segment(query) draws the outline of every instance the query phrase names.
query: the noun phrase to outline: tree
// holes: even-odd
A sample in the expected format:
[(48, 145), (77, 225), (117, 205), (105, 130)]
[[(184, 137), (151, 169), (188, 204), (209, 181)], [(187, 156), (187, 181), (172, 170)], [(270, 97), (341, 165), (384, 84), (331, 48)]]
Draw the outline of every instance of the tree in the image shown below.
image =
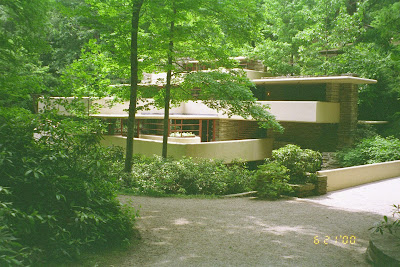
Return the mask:
[(262, 32), (264, 36), (256, 41), (255, 48), (248, 47), (249, 55), (262, 60), (272, 74), (281, 75), (340, 75), (344, 73), (355, 73), (360, 76), (379, 80), (377, 84), (360, 86), (359, 95), (359, 118), (369, 120), (389, 120), (400, 108), (400, 102), (398, 98), (400, 88), (398, 84), (400, 67), (399, 24), (397, 17), (400, 7), (398, 1), (389, 0), (381, 1), (359, 1), (333, 0), (313, 1), (309, 0), (293, 1), (286, 1), (266, 0), (264, 8), (265, 21)]
[(81, 53), (80, 58), (75, 60), (64, 69), (60, 78), (62, 84), (61, 94), (70, 96), (73, 92), (74, 96), (85, 97), (102, 97), (110, 95), (112, 89), (110, 86), (112, 77), (111, 74), (115, 72), (119, 67), (109, 55), (108, 51), (102, 51), (103, 49), (96, 39), (91, 39), (83, 46)]
[[(172, 0), (168, 1), (111, 1), (105, 2), (93, 0), (86, 0), (93, 10), (100, 36), (97, 43), (101, 46), (102, 54), (107, 54), (117, 66), (115, 70), (122, 78), (127, 76), (122, 70), (127, 68), (126, 53), (127, 49), (126, 40), (131, 40), (133, 45), (134, 38), (137, 38), (138, 43), (136, 56), (144, 60), (140, 62), (140, 68), (136, 68), (139, 78), (142, 70), (149, 72), (160, 71), (166, 71), (168, 78), (164, 88), (155, 97), (155, 104), (159, 107), (165, 107), (165, 130), (163, 155), (167, 156), (166, 143), (168, 131), (168, 112), (170, 103), (168, 99), (171, 94), (172, 104), (190, 99), (191, 95), (183, 93), (176, 85), (176, 80), (184, 80), (182, 73), (187, 72), (181, 64), (187, 59), (193, 58), (213, 69), (223, 66), (230, 67), (234, 65), (229, 57), (234, 55), (233, 51), (238, 51), (241, 44), (250, 42), (254, 38), (252, 28), (256, 23), (258, 16), (258, 1), (221, 1), (217, 3), (213, 1), (201, 1), (197, 2)], [(131, 72), (130, 115), (128, 120), (127, 157), (125, 170), (129, 172), (130, 160), (133, 151), (133, 128), (135, 116), (138, 88), (134, 88), (138, 80), (134, 77), (135, 62), (137, 58), (132, 51), (131, 56)], [(239, 105), (232, 97), (240, 98), (238, 92), (234, 95), (230, 95), (219, 108), (234, 108), (237, 114), (241, 108), (252, 109), (255, 118), (265, 111), (260, 111), (261, 105), (253, 109), (254, 99), (248, 99), (247, 105)], [(214, 94), (214, 100), (224, 99), (227, 95), (219, 90), (219, 95)], [(242, 83), (242, 89), (247, 90), (244, 95), (250, 92), (248, 83)], [(138, 19), (136, 24), (126, 25), (128, 17), (132, 21)], [(135, 10), (128, 16), (127, 8)], [(232, 82), (235, 78), (227, 78), (227, 74), (222, 76)], [(249, 11), (243, 17), (243, 10)], [(230, 71), (230, 76), (238, 74)], [(192, 90), (187, 88), (186, 93)], [(139, 10), (134, 6), (140, 6)]]
[(165, 89), (165, 96), (164, 117), (163, 136), (162, 157), (167, 159), (167, 146), (169, 134), (169, 120), (170, 98), (171, 83), (172, 73), (172, 65), (174, 58), (173, 59), (174, 49), (174, 38), (175, 24), (175, 20), (174, 16), (177, 12), (175, 7), (173, 5), (173, 16), (170, 23), (170, 27), (169, 34), (170, 32), (168, 49), (167, 64), (167, 73)]
[(304, 45), (304, 41), (297, 37), (297, 35), (315, 21), (311, 16), (312, 3), (306, 0), (296, 1), (286, 0), (282, 1), (276, 0), (266, 0), (262, 6), (263, 14), (263, 24), (260, 30), (261, 37), (256, 40), (255, 47), (247, 47), (249, 56), (255, 58), (263, 60), (264, 64), (272, 74), (283, 75), (289, 74), (296, 75), (300, 74), (300, 67), (298, 63), (299, 59), (299, 50), (300, 46)]
[(131, 63), (131, 78), (129, 114), (128, 123), (128, 129), (126, 150), (125, 167), (125, 172), (130, 172), (132, 169), (133, 145), (133, 133), (135, 122), (136, 107), (137, 101), (138, 77), (138, 70), (139, 72), (138, 63), (138, 37), (139, 25), (140, 11), (144, 0), (137, 0), (133, 2), (132, 9), (132, 18), (131, 41), (131, 55), (130, 59)]
[(17, 105), (32, 109), (31, 99), (31, 95), (42, 91), (44, 86), (43, 80), (47, 69), (40, 64), (39, 55), (49, 48), (45, 39), (45, 34), (47, 31), (47, 20), (46, 20), (49, 4), (47, 0), (42, 1), (40, 0), (24, 1), (20, 0), (5, 0), (0, 3), (0, 26), (2, 30), (0, 34), (0, 105), (5, 106), (12, 106)]
[[(150, 58), (159, 62), (158, 66), (168, 73), (165, 88), (155, 100), (162, 100), (164, 109), (163, 157), (167, 157), (167, 142), (169, 130), (169, 117), (170, 95), (174, 102), (182, 102), (193, 98), (191, 94), (193, 88), (200, 88), (199, 98), (207, 104), (220, 110), (229, 109), (228, 114), (234, 114), (249, 117), (251, 113), (254, 119), (267, 119), (273, 120), (273, 116), (267, 116), (267, 111), (262, 107), (255, 104), (255, 99), (249, 89), (250, 83), (238, 72), (228, 72), (219, 71), (191, 73), (184, 69), (185, 59), (196, 59), (200, 64), (207, 65), (214, 70), (220, 67), (231, 68), (234, 64), (230, 57), (238, 46), (251, 41), (253, 31), (251, 29), (253, 25), (257, 26), (257, 11), (257, 1), (221, 1), (217, 3), (213, 1), (205, 1), (193, 3), (192, 1), (178, 1), (172, 0), (163, 2), (151, 7), (146, 15), (150, 17), (147, 27), (144, 29), (150, 41), (145, 43), (151, 44), (152, 49), (148, 49)], [(199, 79), (219, 79), (212, 83), (215, 87), (225, 88), (225, 92), (205, 85)], [(227, 26), (226, 20), (232, 21), (233, 30)], [(174, 80), (179, 83), (172, 87), (171, 84)], [(244, 14), (243, 10), (248, 10)], [(155, 102), (160, 106), (160, 102)]]

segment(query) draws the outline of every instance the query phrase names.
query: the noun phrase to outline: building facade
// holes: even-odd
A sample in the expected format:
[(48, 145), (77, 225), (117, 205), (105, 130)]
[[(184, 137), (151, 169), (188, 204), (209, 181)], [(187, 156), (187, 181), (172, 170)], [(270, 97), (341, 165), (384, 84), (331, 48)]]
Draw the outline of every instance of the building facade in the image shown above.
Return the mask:
[[(174, 157), (184, 156), (206, 158), (220, 158), (227, 162), (236, 159), (251, 161), (261, 160), (270, 156), (273, 148), (277, 148), (289, 143), (297, 144), (302, 147), (322, 151), (332, 151), (352, 144), (357, 124), (358, 85), (375, 83), (378, 81), (349, 76), (303, 77), (271, 77), (263, 78), (264, 73), (260, 71), (248, 70), (248, 75), (255, 85), (253, 92), (260, 103), (268, 105), (272, 113), (285, 129), (282, 134), (259, 128), (257, 122), (234, 116), (230, 118), (220, 112), (209, 108), (200, 101), (190, 101), (170, 110), (169, 143), (169, 154)], [(148, 155), (161, 154), (164, 110), (153, 109), (138, 111), (136, 115), (135, 136), (135, 152)], [(89, 110), (95, 104), (100, 104), (100, 108), (92, 116), (101, 118), (109, 123), (108, 132), (103, 141), (105, 145), (113, 145), (125, 146), (126, 126), (126, 121), (128, 117), (128, 102), (109, 104), (110, 97), (98, 100), (83, 99)], [(66, 112), (61, 104), (57, 104), (60, 112)], [(39, 109), (43, 108), (43, 104), (39, 104)]]

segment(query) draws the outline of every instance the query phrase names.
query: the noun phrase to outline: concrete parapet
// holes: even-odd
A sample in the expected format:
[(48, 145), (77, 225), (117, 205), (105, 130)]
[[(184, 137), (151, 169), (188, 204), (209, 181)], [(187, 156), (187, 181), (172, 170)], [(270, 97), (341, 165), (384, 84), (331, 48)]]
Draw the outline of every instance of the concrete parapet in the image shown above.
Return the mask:
[[(227, 163), (228, 163), (234, 160), (251, 161), (255, 161), (262, 160), (271, 156), (272, 153), (273, 139), (266, 138), (264, 139), (251, 139), (227, 141), (208, 142), (187, 144), (173, 143), (168, 143), (168, 155), (177, 159), (184, 157), (218, 159), (220, 159)], [(148, 156), (157, 155), (161, 155), (162, 147), (162, 141), (134, 138), (134, 152)], [(122, 136), (104, 136), (101, 142), (103, 146), (109, 146), (113, 145), (125, 148), (126, 146), (126, 137)]]
[(338, 190), (359, 185), (381, 180), (395, 177), (400, 176), (400, 160), (395, 161), (380, 163), (336, 169), (330, 170), (326, 170), (317, 172), (318, 176), (327, 176), (327, 192)]

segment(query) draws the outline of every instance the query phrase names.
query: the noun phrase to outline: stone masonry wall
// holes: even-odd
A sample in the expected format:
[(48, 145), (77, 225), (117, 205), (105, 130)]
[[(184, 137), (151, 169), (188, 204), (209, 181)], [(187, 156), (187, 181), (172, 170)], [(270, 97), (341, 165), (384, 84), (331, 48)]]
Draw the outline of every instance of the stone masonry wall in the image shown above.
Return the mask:
[(307, 148), (320, 151), (335, 151), (338, 142), (337, 138), (338, 124), (319, 124), (307, 123), (285, 122), (280, 122), (285, 129), (284, 134), (274, 133), (273, 136), (275, 138), (274, 149), (276, 149), (290, 143), (298, 145), (303, 148)]
[(230, 120), (218, 120), (217, 127), (216, 141), (237, 140), (238, 138), (238, 121)]
[(258, 128), (258, 123), (254, 121), (234, 120), (218, 120), (217, 123), (216, 140), (220, 141), (231, 140), (251, 139), (256, 138), (266, 138), (266, 130)]
[(355, 131), (357, 127), (358, 115), (358, 90), (357, 85), (351, 84), (343, 84), (340, 89), (340, 121), (338, 130), (338, 134), (339, 148), (344, 147), (350, 146), (353, 144), (354, 140)]
[(356, 84), (327, 84), (326, 91), (326, 101), (340, 103), (340, 121), (339, 126), (337, 131), (338, 139), (338, 148), (349, 146), (353, 144), (354, 138), (354, 134), (357, 126), (358, 108), (358, 88)]
[(326, 85), (326, 101), (328, 102), (339, 103), (340, 101), (340, 84), (333, 84), (331, 83)]

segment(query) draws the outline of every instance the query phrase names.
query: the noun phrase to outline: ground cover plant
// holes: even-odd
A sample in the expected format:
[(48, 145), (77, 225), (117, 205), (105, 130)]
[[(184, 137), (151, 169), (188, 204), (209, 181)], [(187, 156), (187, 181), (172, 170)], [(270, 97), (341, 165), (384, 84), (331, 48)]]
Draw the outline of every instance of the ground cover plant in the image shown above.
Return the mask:
[(122, 170), (122, 153), (101, 147), (98, 142), (100, 126), (97, 120), (84, 120), (68, 118), (60, 120), (54, 115), (33, 115), (22, 109), (8, 108), (0, 110), (0, 242), (0, 266), (19, 265), (25, 266), (31, 264), (40, 265), (49, 260), (53, 261), (77, 258), (82, 251), (94, 250), (112, 246), (126, 244), (133, 230), (134, 213), (122, 208), (116, 197), (118, 170)]
[(203, 159), (194, 160), (190, 158), (185, 158), (177, 160), (169, 159), (164, 159), (160, 157), (148, 157), (137, 155), (134, 156), (132, 172), (126, 175), (121, 182), (123, 189), (139, 194), (156, 195), (174, 194), (201, 195), (221, 195), (249, 191), (253, 172), (249, 170), (244, 163), (238, 162), (234, 162), (228, 166), (219, 160)]
[(221, 160), (184, 158), (179, 160), (165, 159), (156, 156), (150, 157), (139, 155), (134, 156), (132, 172), (124, 175), (120, 182), (122, 190), (126, 192), (156, 196), (181, 194), (182, 195), (222, 195), (246, 192), (256, 189), (259, 197), (273, 199), (278, 198), (284, 194), (290, 194), (292, 191), (289, 183), (301, 183), (312, 182), (315, 172), (321, 169), (322, 158), (321, 153), (293, 145), (289, 145), (273, 151), (273, 157), (267, 160), (255, 170), (250, 170), (245, 163), (239, 161), (225, 164)]
[(377, 224), (376, 226), (371, 228), (372, 230), (373, 228), (375, 232), (380, 232), (378, 233), (382, 234), (386, 231), (387, 231), (391, 234), (395, 233), (395, 232), (400, 230), (400, 204), (396, 205), (397, 204), (393, 204), (394, 209), (392, 214), (393, 220), (390, 220), (386, 215), (384, 216), (382, 221)]
[(341, 167), (346, 167), (369, 164), (383, 162), (391, 161), (400, 159), (400, 140), (396, 138), (392, 137), (384, 137), (377, 135), (372, 137), (363, 139), (358, 142), (353, 147), (344, 149), (335, 154)]

